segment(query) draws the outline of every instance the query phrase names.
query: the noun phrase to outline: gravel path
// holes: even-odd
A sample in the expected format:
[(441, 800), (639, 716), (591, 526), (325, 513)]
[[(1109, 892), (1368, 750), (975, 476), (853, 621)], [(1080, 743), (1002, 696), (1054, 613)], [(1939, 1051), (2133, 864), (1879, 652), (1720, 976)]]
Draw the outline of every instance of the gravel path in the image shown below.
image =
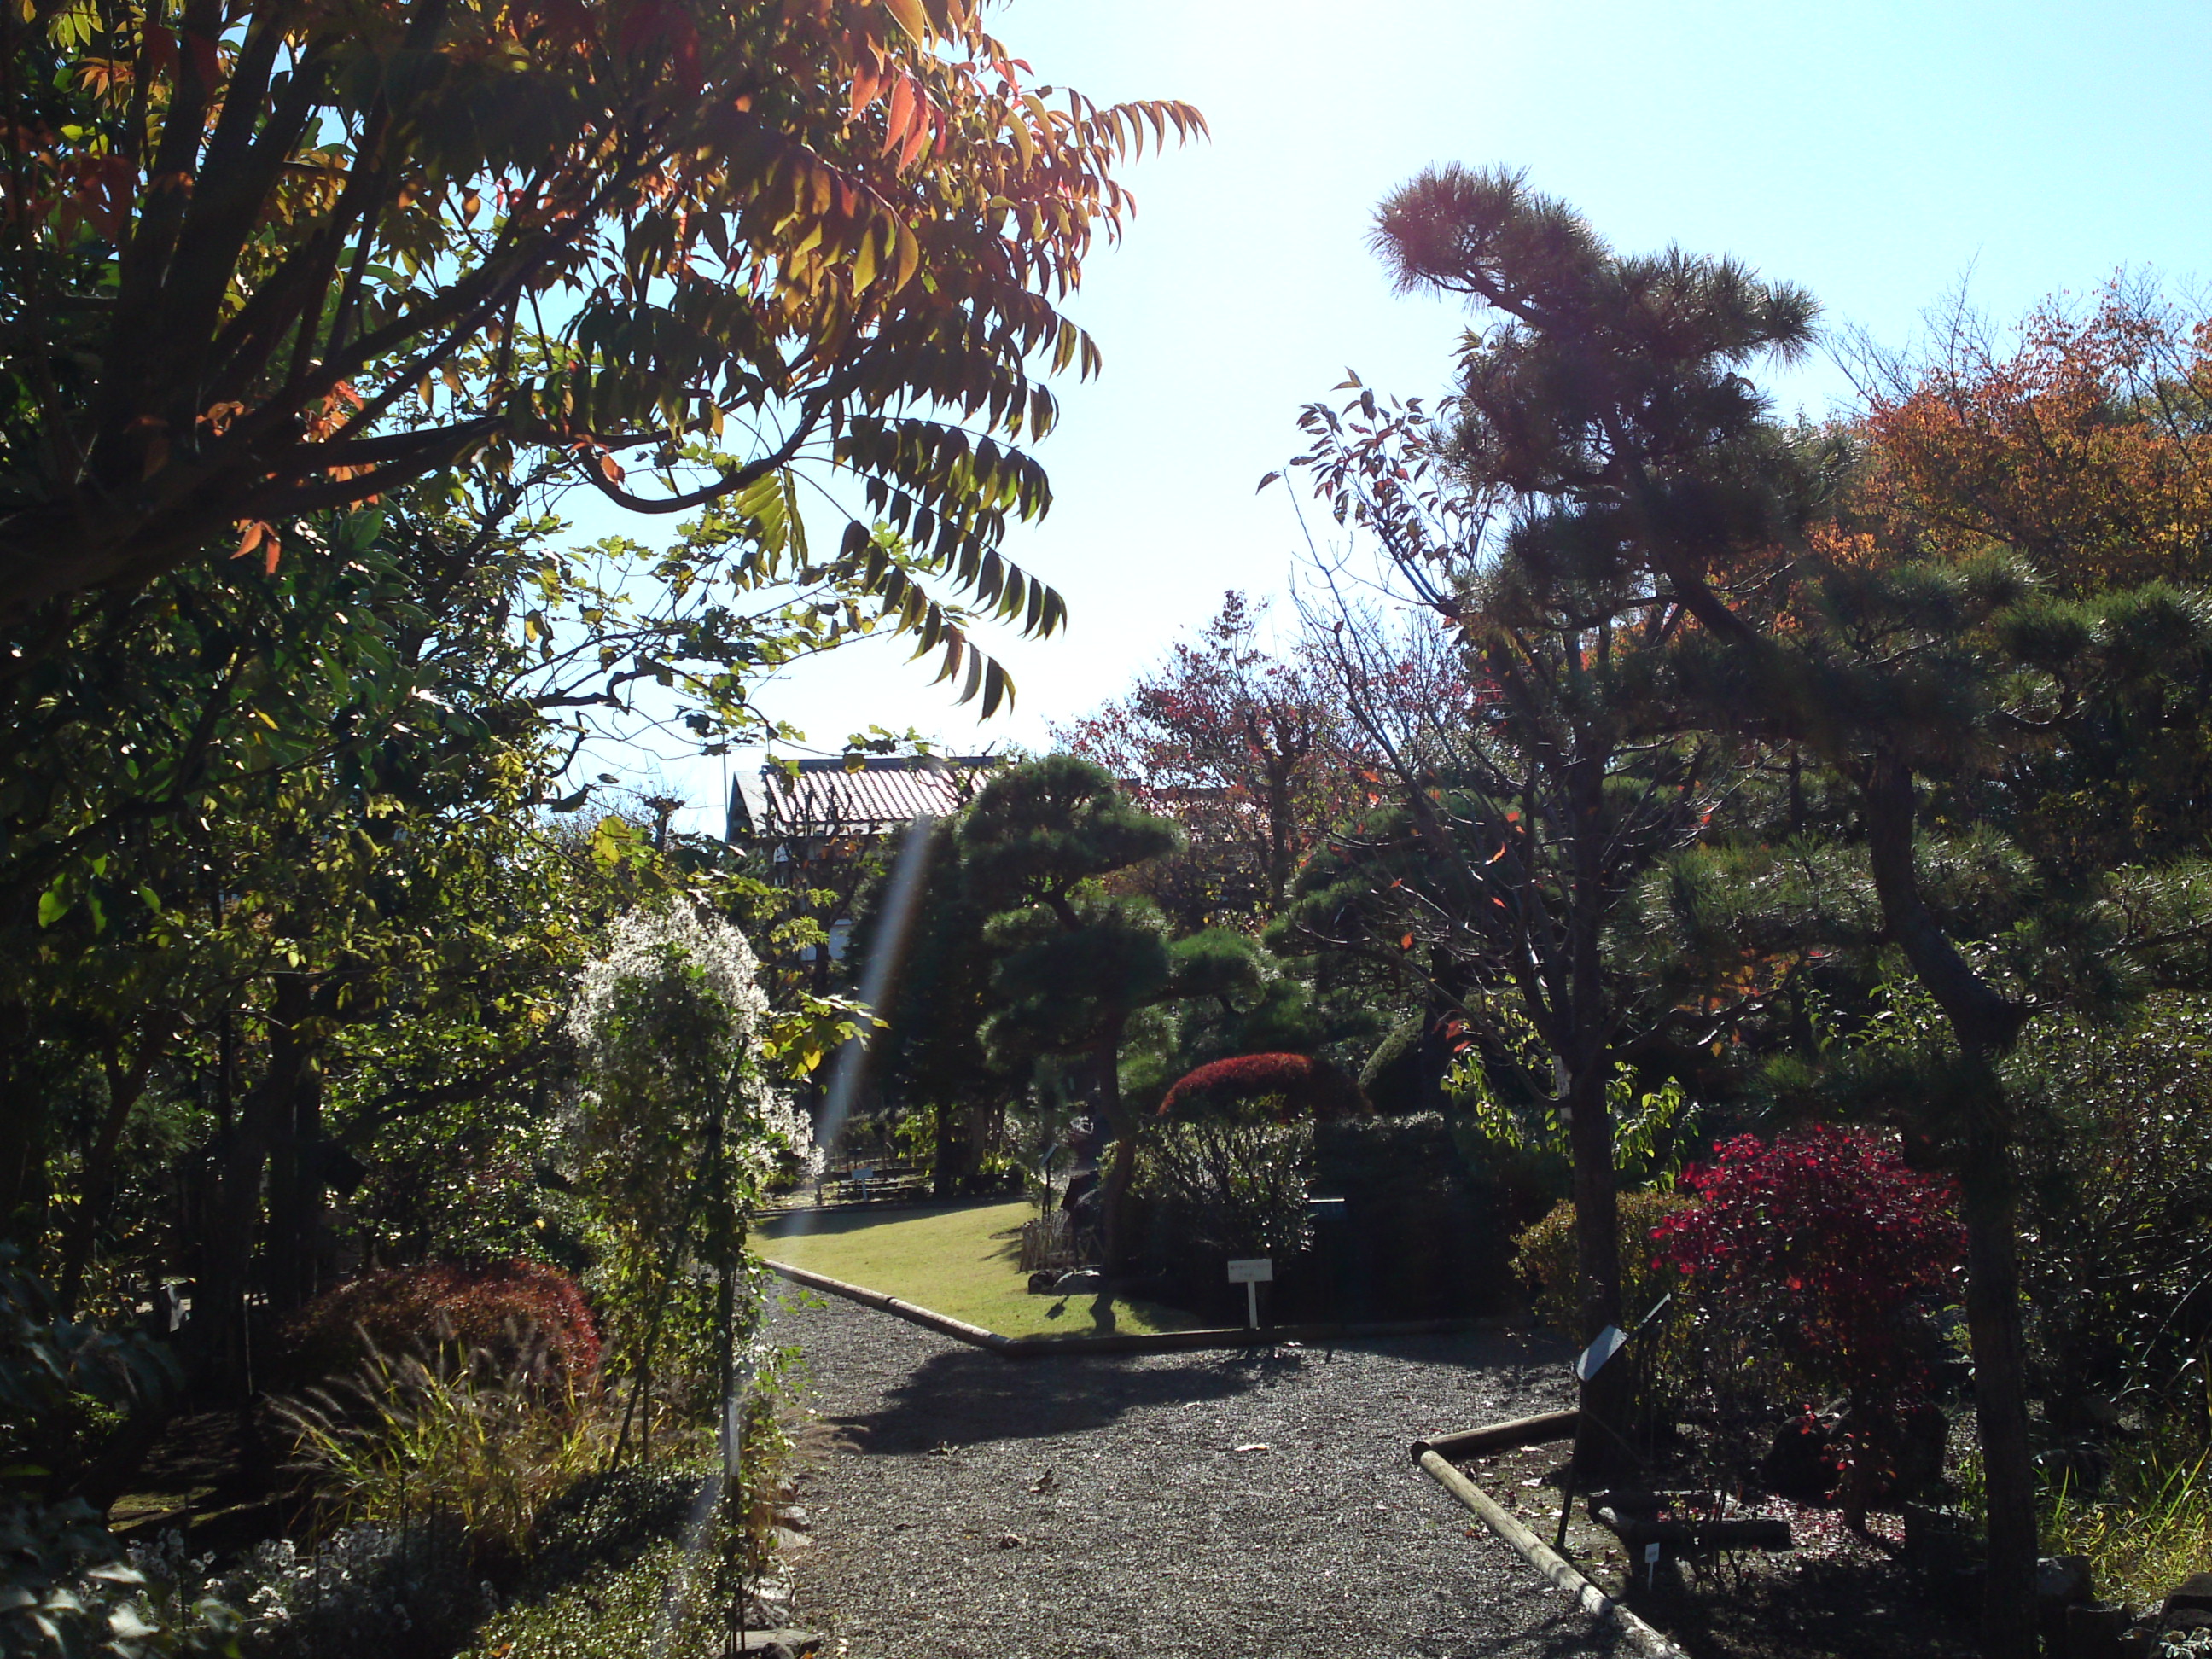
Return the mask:
[(1446, 1431), (1565, 1404), (1563, 1357), (1549, 1349), (1495, 1335), (1409, 1338), (1336, 1349), (1006, 1360), (841, 1299), (782, 1308), (778, 1335), (802, 1349), (804, 1401), (819, 1417), (800, 1436), (816, 1543), (797, 1558), (796, 1621), (844, 1639), (849, 1659), (1516, 1659), (1634, 1651), (1615, 1644), (1409, 1462), (1406, 1445), (1419, 1431)]

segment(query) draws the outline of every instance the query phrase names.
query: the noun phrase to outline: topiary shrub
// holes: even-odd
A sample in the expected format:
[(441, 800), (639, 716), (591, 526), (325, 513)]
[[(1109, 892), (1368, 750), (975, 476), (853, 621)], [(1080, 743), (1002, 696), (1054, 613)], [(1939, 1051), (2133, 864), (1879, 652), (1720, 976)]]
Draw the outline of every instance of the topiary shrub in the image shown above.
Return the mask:
[(1412, 1115), (1441, 1109), (1445, 1101), (1442, 1082), (1453, 1066), (1453, 1040), (1443, 1028), (1433, 1029), (1431, 1018), (1426, 1014), (1413, 1016), (1390, 1030), (1361, 1067), (1358, 1079), (1358, 1087), (1375, 1111), (1383, 1115)]
[(1496, 1313), (1514, 1300), (1508, 1256), (1507, 1198), (1492, 1168), (1478, 1156), (1440, 1114), (1346, 1119), (1316, 1125), (1314, 1191), (1344, 1202), (1325, 1206), (1307, 1271), (1316, 1316), (1364, 1320), (1415, 1319)]
[(575, 1281), (557, 1268), (518, 1261), (481, 1267), (434, 1262), (372, 1273), (324, 1294), (295, 1316), (286, 1330), (285, 1373), (289, 1384), (298, 1386), (356, 1373), (376, 1355), (428, 1354), (442, 1345), (484, 1352), (498, 1367), (511, 1367), (539, 1351), (556, 1388), (580, 1388), (597, 1369), (602, 1346), (596, 1322)]
[(1364, 1115), (1366, 1104), (1355, 1085), (1333, 1065), (1308, 1055), (1284, 1052), (1237, 1056), (1201, 1066), (1170, 1086), (1158, 1109), (1159, 1117), (1187, 1122), (1203, 1119), (1249, 1121), (1265, 1116), (1286, 1123), (1308, 1119), (1327, 1121)]
[[(1675, 1419), (1692, 1385), (1687, 1298), (1679, 1275), (1658, 1258), (1653, 1232), (1686, 1208), (1688, 1200), (1666, 1191), (1617, 1194), (1616, 1235), (1621, 1273), (1622, 1325), (1638, 1334), (1628, 1351), (1611, 1364), (1632, 1369), (1633, 1437), (1648, 1445)], [(1565, 1200), (1516, 1238), (1516, 1268), (1531, 1292), (1532, 1310), (1541, 1323), (1579, 1343), (1583, 1339), (1576, 1209)], [(1671, 1291), (1676, 1298), (1647, 1325), (1644, 1322)]]

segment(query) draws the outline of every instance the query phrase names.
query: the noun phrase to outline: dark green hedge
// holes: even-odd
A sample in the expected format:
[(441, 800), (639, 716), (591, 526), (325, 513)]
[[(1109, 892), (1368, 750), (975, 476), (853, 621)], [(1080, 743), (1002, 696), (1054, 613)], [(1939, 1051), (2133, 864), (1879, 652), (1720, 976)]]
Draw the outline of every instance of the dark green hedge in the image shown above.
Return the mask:
[[(1279, 1262), (1266, 1316), (1273, 1322), (1406, 1320), (1494, 1313), (1514, 1305), (1520, 1291), (1510, 1271), (1513, 1198), (1469, 1139), (1465, 1151), (1441, 1114), (1429, 1113), (1403, 1117), (1350, 1120), (1316, 1124), (1311, 1189), (1316, 1196), (1344, 1200), (1319, 1210), (1313, 1247), (1296, 1261)], [(1164, 1206), (1146, 1203), (1139, 1194), (1133, 1218), (1157, 1296), (1229, 1322), (1242, 1321), (1243, 1291), (1226, 1285), (1224, 1261), (1198, 1243)]]

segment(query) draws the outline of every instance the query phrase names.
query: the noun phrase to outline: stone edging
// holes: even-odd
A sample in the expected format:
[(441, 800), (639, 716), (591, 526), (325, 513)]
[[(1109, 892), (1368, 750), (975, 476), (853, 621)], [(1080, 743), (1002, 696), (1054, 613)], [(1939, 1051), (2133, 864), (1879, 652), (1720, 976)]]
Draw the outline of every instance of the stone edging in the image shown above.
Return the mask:
[(1445, 1490), (1593, 1618), (1610, 1620), (1646, 1659), (1685, 1659), (1681, 1650), (1624, 1605), (1608, 1596), (1455, 1467), (1438, 1447), (1465, 1452), (1540, 1443), (1573, 1429), (1576, 1413), (1568, 1411), (1493, 1425), (1462, 1434), (1415, 1442), (1411, 1449), (1415, 1460)]
[(764, 1258), (763, 1264), (791, 1282), (848, 1298), (1006, 1358), (1036, 1358), (1057, 1354), (1150, 1353), (1209, 1349), (1226, 1349), (1282, 1343), (1341, 1340), (1506, 1328), (1507, 1321), (1483, 1318), (1368, 1323), (1279, 1326), (1258, 1329), (1208, 1328), (1177, 1332), (1080, 1336), (1010, 1337), (884, 1293)]

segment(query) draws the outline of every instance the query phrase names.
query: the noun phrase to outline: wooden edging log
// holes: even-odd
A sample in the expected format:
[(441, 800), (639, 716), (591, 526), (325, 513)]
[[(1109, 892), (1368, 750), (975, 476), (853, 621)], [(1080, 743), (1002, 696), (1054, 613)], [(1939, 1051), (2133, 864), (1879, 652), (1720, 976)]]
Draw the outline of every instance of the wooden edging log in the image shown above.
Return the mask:
[(1012, 1340), (984, 1328), (891, 1296), (807, 1270), (767, 1260), (765, 1265), (780, 1275), (795, 1283), (871, 1306), (976, 1346), (1003, 1353)]
[(1618, 1536), (1632, 1551), (1655, 1542), (1671, 1551), (1700, 1553), (1716, 1550), (1789, 1551), (1796, 1547), (1789, 1522), (1773, 1518), (1746, 1518), (1705, 1520), (1657, 1520), (1624, 1516), (1609, 1506), (1593, 1506), (1592, 1517)]
[[(1451, 1496), (1471, 1511), (1591, 1617), (1611, 1621), (1647, 1659), (1686, 1659), (1680, 1650), (1625, 1606), (1609, 1597), (1455, 1468), (1434, 1446), (1464, 1440), (1469, 1437), (1449, 1437), (1444, 1443), (1416, 1443), (1416, 1456), (1422, 1468)], [(1542, 1443), (1532, 1439), (1510, 1443)]]
[(1322, 1342), (1507, 1328), (1508, 1322), (1486, 1317), (1407, 1322), (1206, 1328), (1169, 1333), (1030, 1337), (1009, 1337), (900, 1298), (763, 1257), (765, 1266), (792, 1282), (862, 1304), (1004, 1357), (1019, 1358), (1071, 1354), (1152, 1353), (1273, 1345), (1287, 1342)]
[(1506, 1421), (1455, 1434), (1431, 1437), (1414, 1442), (1410, 1451), (1414, 1462), (1420, 1462), (1425, 1452), (1436, 1451), (1449, 1463), (1486, 1452), (1570, 1438), (1576, 1433), (1578, 1412), (1570, 1408)]

